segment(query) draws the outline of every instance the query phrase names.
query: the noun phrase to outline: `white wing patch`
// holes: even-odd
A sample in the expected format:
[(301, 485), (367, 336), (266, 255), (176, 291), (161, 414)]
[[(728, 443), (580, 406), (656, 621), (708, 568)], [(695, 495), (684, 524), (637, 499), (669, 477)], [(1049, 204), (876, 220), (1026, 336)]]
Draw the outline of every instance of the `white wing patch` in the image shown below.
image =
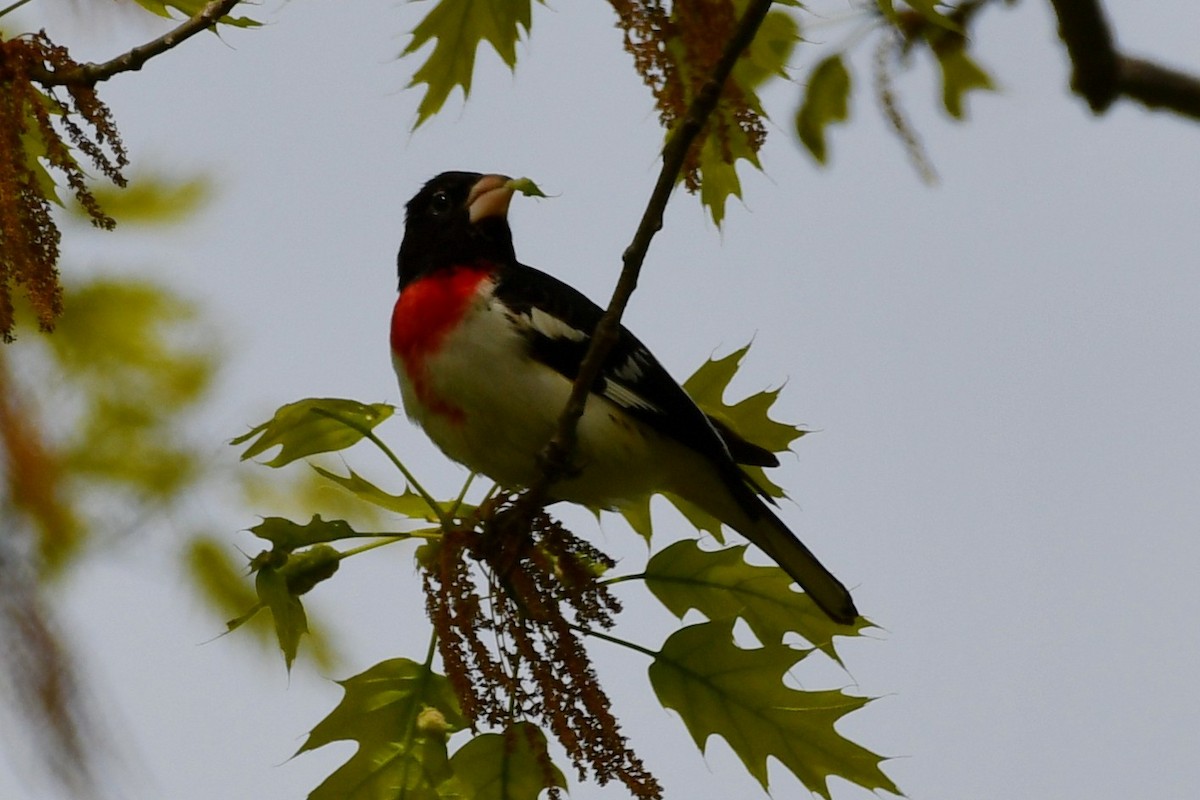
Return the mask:
[(588, 335), (584, 332), (571, 326), (564, 321), (537, 307), (532, 307), (528, 315), (529, 324), (535, 330), (550, 339), (566, 339), (571, 341), (580, 342), (587, 339)]
[(649, 363), (648, 353), (640, 348), (632, 352), (620, 366), (613, 371), (613, 375), (622, 380), (630, 382), (637, 382), (643, 375), (646, 367)]
[(623, 408), (639, 408), (658, 413), (662, 413), (660, 408), (645, 399), (626, 386), (613, 380), (606, 380), (602, 394), (610, 400)]

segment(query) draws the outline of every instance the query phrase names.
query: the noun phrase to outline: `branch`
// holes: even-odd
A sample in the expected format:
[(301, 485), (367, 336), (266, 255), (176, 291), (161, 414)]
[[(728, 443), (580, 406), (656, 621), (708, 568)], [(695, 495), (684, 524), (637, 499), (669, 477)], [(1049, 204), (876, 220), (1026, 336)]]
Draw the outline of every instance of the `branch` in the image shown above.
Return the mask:
[(1123, 56), (1118, 59), (1118, 83), (1124, 95), (1150, 108), (1168, 110), (1200, 120), (1200, 78), (1137, 58)]
[(623, 268), (608, 307), (593, 333), (589, 348), (574, 382), (571, 395), (559, 419), (555, 434), (542, 453), (542, 476), (526, 491), (521, 500), (523, 511), (527, 513), (544, 505), (551, 485), (568, 472), (570, 457), (575, 448), (577, 424), (583, 413), (587, 398), (605, 360), (618, 338), (621, 317), (636, 286), (641, 268), (653, 237), (662, 227), (663, 214), (672, 192), (678, 181), (686, 156), (718, 103), (724, 86), (738, 59), (753, 40), (772, 4), (772, 0), (752, 0), (707, 81), (694, 99), (682, 121), (670, 135), (663, 149), (663, 165), (635, 235), (623, 254)]
[(72, 69), (49, 69), (39, 66), (29, 72), (32, 78), (45, 86), (80, 84), (92, 86), (123, 72), (140, 70), (148, 60), (175, 47), (198, 33), (213, 27), (242, 0), (210, 0), (199, 12), (163, 35), (101, 64), (87, 63)]
[(1114, 101), (1122, 97), (1134, 100), (1154, 109), (1166, 110), (1200, 120), (1200, 79), (1147, 61), (1123, 55), (1117, 48), (1111, 28), (1098, 0), (1050, 0), (1059, 21), (1059, 34), (1066, 47), (1073, 66), (1071, 86), (1074, 91), (1084, 97), (1095, 114), (1104, 113)]

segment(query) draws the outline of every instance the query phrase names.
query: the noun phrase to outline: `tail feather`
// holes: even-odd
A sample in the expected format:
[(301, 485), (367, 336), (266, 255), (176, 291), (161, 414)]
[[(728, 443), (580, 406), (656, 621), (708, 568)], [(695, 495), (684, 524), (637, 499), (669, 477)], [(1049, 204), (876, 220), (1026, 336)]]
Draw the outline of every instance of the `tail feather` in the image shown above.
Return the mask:
[(762, 513), (748, 524), (733, 526), (742, 534), (787, 572), (831, 619), (841, 624), (852, 625), (859, 615), (849, 591), (783, 523), (759, 501)]
[(787, 572), (825, 613), (838, 624), (853, 624), (859, 615), (849, 591), (769, 508), (757, 494), (752, 481), (731, 462), (725, 475), (705, 468), (692, 470), (685, 480), (677, 481), (673, 491), (729, 525), (761, 550)]

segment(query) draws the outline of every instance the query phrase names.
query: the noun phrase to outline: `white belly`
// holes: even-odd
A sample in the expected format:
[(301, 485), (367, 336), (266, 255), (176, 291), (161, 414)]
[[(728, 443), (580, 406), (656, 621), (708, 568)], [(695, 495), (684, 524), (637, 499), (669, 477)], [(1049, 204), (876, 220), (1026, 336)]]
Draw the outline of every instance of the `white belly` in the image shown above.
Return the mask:
[[(509, 488), (526, 487), (540, 475), (537, 457), (554, 433), (572, 385), (565, 377), (527, 356), (526, 342), (507, 320), (503, 308), (482, 292), (462, 323), (449, 334), (436, 354), (427, 360), (423, 389), (426, 397), (433, 396), (462, 413), (456, 415), (434, 410), (420, 400), (402, 365), (394, 355), (405, 411), (449, 457)], [(551, 493), (557, 498), (608, 509), (639, 499), (665, 487), (667, 477), (660, 438), (629, 422), (622, 411), (602, 397), (591, 395), (578, 426), (578, 445), (573, 461), (580, 473), (557, 483)]]

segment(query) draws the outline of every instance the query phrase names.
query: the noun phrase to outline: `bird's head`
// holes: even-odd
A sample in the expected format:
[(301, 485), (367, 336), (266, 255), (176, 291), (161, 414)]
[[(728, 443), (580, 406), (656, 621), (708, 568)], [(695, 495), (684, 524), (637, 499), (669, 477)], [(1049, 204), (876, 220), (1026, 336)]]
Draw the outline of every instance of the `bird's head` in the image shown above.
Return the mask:
[(507, 176), (454, 171), (442, 173), (429, 181), (407, 204), (405, 232), (398, 257), (398, 269), (400, 289), (416, 278), (441, 269), (484, 262), (500, 264), (516, 261), (506, 214), (514, 191)]

